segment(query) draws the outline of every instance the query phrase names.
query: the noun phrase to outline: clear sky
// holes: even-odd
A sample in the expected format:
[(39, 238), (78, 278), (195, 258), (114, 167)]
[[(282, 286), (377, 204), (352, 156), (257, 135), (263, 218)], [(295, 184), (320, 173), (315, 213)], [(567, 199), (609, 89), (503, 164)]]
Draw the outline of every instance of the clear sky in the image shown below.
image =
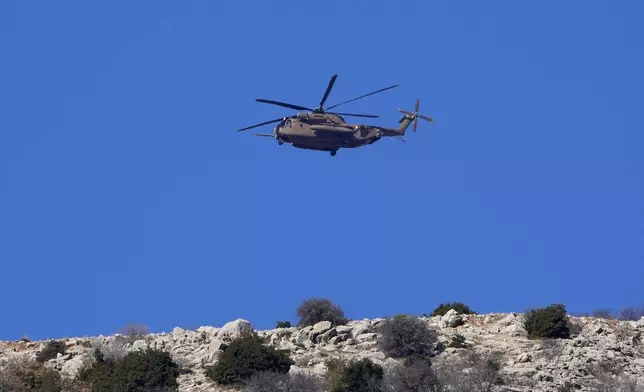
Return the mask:
[[(638, 0), (613, 2), (588, 1), (478, 2), (353, 0), (301, 1), (88, 1), (42, 2), (0, 1), (0, 340), (110, 334), (129, 323), (147, 324), (152, 331), (169, 331), (176, 326), (220, 325), (241, 316), (260, 329), (272, 328), (277, 320), (296, 320), (295, 309), (304, 298), (323, 296), (341, 305), (349, 318), (379, 317), (402, 313), (428, 313), (441, 302), (461, 300), (479, 312), (511, 312), (561, 301), (572, 313), (644, 303), (644, 50), (644, 3)], [(316, 107), (332, 74), (339, 75), (328, 106), (397, 83), (400, 87), (342, 106), (343, 111), (381, 115), (367, 123), (396, 126), (400, 108), (411, 110), (419, 97), (421, 113), (436, 118), (406, 137), (407, 144), (390, 138), (364, 148), (328, 153), (301, 150), (250, 134), (254, 131), (271, 132), (273, 125), (240, 134), (236, 129), (296, 112), (290, 109), (253, 102), (257, 97)]]

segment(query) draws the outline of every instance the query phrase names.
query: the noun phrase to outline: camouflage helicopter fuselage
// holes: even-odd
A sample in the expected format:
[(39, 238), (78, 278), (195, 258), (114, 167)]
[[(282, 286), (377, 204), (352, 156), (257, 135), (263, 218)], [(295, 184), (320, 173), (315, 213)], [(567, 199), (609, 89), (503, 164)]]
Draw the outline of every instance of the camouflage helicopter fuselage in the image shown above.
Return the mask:
[(294, 116), (288, 117), (281, 121), (273, 130), (273, 135), (280, 144), (286, 142), (297, 148), (332, 152), (332, 156), (341, 148), (356, 148), (375, 143), (384, 136), (403, 136), (407, 128), (415, 117), (406, 115), (401, 121), (400, 127), (398, 129), (368, 125), (346, 123), (341, 115), (326, 113), (301, 113)]

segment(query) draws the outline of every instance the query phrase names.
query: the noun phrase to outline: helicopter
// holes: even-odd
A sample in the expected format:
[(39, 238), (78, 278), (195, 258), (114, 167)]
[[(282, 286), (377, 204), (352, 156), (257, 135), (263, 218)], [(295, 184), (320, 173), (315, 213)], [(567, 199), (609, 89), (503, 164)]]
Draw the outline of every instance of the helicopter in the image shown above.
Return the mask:
[(326, 108), (324, 106), (338, 76), (336, 73), (331, 79), (318, 107), (313, 109), (302, 106), (266, 99), (256, 99), (257, 102), (270, 104), (306, 112), (298, 112), (297, 114), (267, 121), (237, 130), (239, 132), (273, 123), (278, 123), (274, 128), (272, 134), (262, 133), (256, 133), (255, 136), (270, 137), (276, 139), (278, 144), (289, 143), (296, 148), (329, 152), (334, 157), (340, 148), (357, 148), (372, 144), (384, 137), (394, 137), (404, 142), (403, 136), (413, 121), (413, 131), (416, 133), (418, 118), (432, 122), (433, 118), (418, 114), (420, 100), (416, 100), (414, 112), (397, 109), (405, 115), (398, 121), (399, 125), (395, 128), (345, 122), (344, 116), (371, 118), (380, 117), (376, 115), (329, 112), (329, 110), (345, 104), (399, 86), (393, 85)]

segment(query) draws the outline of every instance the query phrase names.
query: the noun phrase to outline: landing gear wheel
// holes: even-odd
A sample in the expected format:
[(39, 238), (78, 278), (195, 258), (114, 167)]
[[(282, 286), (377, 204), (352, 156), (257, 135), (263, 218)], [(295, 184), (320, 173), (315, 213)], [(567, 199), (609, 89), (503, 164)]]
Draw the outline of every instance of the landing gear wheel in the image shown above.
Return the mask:
[(278, 145), (281, 145), (285, 142), (283, 140), (278, 140)]
[(331, 156), (335, 156), (337, 152), (338, 151), (331, 151), (330, 154)]

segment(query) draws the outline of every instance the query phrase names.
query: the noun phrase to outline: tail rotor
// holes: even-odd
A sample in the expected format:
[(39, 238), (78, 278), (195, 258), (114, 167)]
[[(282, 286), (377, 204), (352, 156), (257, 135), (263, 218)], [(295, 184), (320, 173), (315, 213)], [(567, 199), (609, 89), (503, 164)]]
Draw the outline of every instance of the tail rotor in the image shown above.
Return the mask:
[(418, 113), (419, 107), (419, 99), (417, 99), (413, 113), (400, 109), (398, 111), (402, 113), (409, 116), (412, 116), (414, 122), (413, 125), (413, 132), (416, 132), (418, 122), (418, 118), (420, 118), (433, 123), (433, 119), (430, 117), (422, 115)]

